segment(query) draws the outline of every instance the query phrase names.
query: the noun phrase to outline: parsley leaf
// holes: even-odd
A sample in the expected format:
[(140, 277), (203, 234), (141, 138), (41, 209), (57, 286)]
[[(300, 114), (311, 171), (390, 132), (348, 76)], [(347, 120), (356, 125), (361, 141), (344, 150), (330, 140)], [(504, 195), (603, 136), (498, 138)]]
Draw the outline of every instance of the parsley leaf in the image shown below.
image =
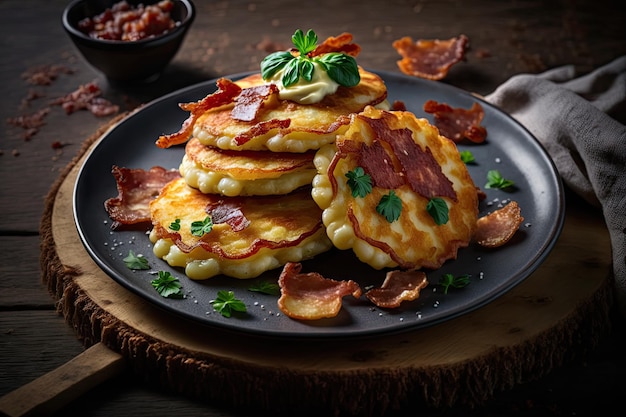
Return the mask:
[(457, 288), (462, 288), (470, 284), (470, 275), (467, 274), (456, 277), (454, 275), (447, 273), (449, 274), (445, 274), (440, 278), (439, 285), (444, 288), (444, 294), (447, 294), (450, 287)]
[(123, 260), (125, 264), (129, 269), (134, 270), (145, 270), (150, 269), (147, 259), (141, 254), (137, 255), (131, 250), (129, 250), (129, 254)]
[(318, 37), (312, 29), (305, 34), (299, 28), (292, 36), (292, 41), (299, 53), (297, 56), (289, 51), (279, 51), (266, 56), (261, 63), (261, 75), (264, 80), (268, 80), (281, 70), (284, 70), (281, 82), (286, 87), (295, 84), (301, 77), (308, 82), (312, 80), (315, 69), (314, 63), (318, 63), (327, 73), (332, 80), (345, 87), (352, 87), (358, 85), (360, 81), (360, 76), (355, 58), (346, 54), (334, 52), (324, 54), (319, 57), (312, 57), (308, 55), (316, 49)]
[(467, 150), (462, 150), (464, 151), (460, 151), (460, 155), (462, 162), (464, 162), (466, 164), (471, 164), (476, 162), (475, 159), (475, 158), (471, 151)]
[(390, 190), (388, 194), (382, 196), (380, 201), (375, 210), (380, 214), (385, 217), (388, 222), (391, 223), (395, 221), (399, 218), (402, 208), (402, 202), (399, 197), (395, 194), (394, 190)]
[(180, 220), (178, 217), (174, 222), (170, 223), (169, 228), (174, 231), (179, 231), (181, 227)]
[(352, 196), (356, 198), (357, 197), (364, 197), (372, 191), (371, 177), (365, 173), (362, 167), (356, 167), (354, 170), (350, 171), (345, 175), (348, 179), (347, 184), (352, 191)]
[(485, 188), (495, 188), (504, 189), (512, 187), (515, 183), (513, 181), (503, 178), (498, 170), (490, 170), (487, 174), (487, 178), (488, 182), (486, 183)]
[(158, 271), (158, 278), (151, 281), (151, 284), (157, 291), (162, 297), (169, 298), (183, 298), (182, 290), (182, 286), (178, 279), (166, 271)]
[(210, 301), (213, 306), (217, 312), (221, 313), (225, 317), (231, 317), (233, 312), (246, 312), (247, 310), (245, 304), (234, 296), (234, 292), (230, 291), (220, 290), (217, 294), (217, 298)]
[(449, 219), (449, 209), (444, 199), (438, 197), (430, 198), (426, 208), (428, 212), (431, 216), (437, 225), (441, 225), (447, 223)]
[(204, 220), (200, 221), (195, 221), (191, 223), (191, 234), (195, 236), (201, 237), (205, 234), (211, 233), (213, 225), (211, 217), (207, 216)]
[(277, 283), (266, 281), (261, 282), (249, 287), (248, 290), (254, 292), (258, 292), (270, 295), (280, 295), (280, 288)]

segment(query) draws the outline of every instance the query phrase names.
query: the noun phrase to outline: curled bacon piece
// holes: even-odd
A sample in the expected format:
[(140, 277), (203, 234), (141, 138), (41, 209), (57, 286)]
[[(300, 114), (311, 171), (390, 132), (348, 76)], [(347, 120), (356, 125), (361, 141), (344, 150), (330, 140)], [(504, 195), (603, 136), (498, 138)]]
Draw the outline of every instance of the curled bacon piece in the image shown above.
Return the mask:
[(403, 59), (397, 62), (399, 69), (405, 74), (432, 80), (439, 80), (444, 78), (447, 74), (451, 66), (464, 59), (467, 50), (469, 46), (469, 39), (464, 34), (447, 40), (418, 40), (414, 42), (411, 37), (404, 37), (393, 42), (393, 46)]
[(224, 223), (229, 225), (233, 231), (237, 232), (246, 229), (250, 224), (250, 220), (245, 215), (238, 204), (232, 201), (220, 200), (220, 201), (209, 203), (205, 210), (211, 217), (213, 224), (220, 224)]
[(480, 125), (484, 116), (484, 109), (478, 102), (474, 102), (470, 109), (454, 108), (445, 103), (439, 103), (433, 100), (428, 100), (423, 107), (424, 111), (434, 115), (434, 119), (433, 124), (439, 129), (440, 134), (452, 140), (456, 143), (460, 142), (465, 138), (475, 143), (482, 143), (486, 139), (487, 133), (486, 128)]
[(482, 246), (492, 248), (502, 246), (510, 240), (516, 232), (524, 219), (521, 215), (521, 211), (517, 202), (511, 201), (509, 204), (477, 220), (477, 227), (474, 238), (477, 243)]
[(259, 111), (263, 106), (266, 100), (273, 94), (278, 94), (278, 87), (274, 84), (267, 84), (243, 89), (237, 98), (236, 103), (231, 113), (231, 118), (242, 121), (251, 121), (255, 120)]
[(179, 170), (168, 170), (158, 165), (147, 170), (139, 169), (130, 169), (113, 165), (112, 172), (116, 182), (118, 193), (117, 197), (107, 199), (104, 204), (109, 217), (113, 220), (112, 229), (116, 229), (126, 225), (138, 225), (149, 224), (151, 220), (149, 205), (152, 199), (156, 197), (164, 186), (173, 179), (180, 177)]
[(178, 132), (171, 134), (161, 135), (155, 143), (160, 148), (168, 148), (172, 146), (184, 143), (188, 140), (192, 132), (195, 122), (205, 111), (225, 105), (233, 102), (242, 90), (237, 84), (225, 78), (219, 78), (216, 83), (218, 90), (199, 101), (190, 103), (183, 103), (179, 104), (180, 108), (191, 113), (189, 117), (184, 121), (181, 128)]
[(381, 287), (371, 289), (365, 293), (366, 297), (377, 306), (383, 308), (396, 308), (400, 306), (401, 302), (414, 300), (418, 298), (421, 290), (429, 284), (425, 272), (413, 270), (409, 271), (394, 270), (387, 272), (384, 282)]
[(359, 45), (354, 43), (351, 43), (353, 38), (352, 34), (345, 32), (336, 37), (329, 37), (321, 44), (316, 47), (317, 48), (308, 55), (313, 56), (319, 56), (328, 53), (335, 52), (344, 53), (353, 57), (357, 57), (361, 49)]
[(340, 281), (324, 278), (321, 274), (313, 272), (309, 273), (300, 273), (302, 267), (300, 263), (288, 262), (284, 267), (278, 281), (282, 293), (278, 301), (278, 306), (282, 312), (290, 318), (304, 320), (314, 320), (335, 317), (341, 309), (343, 297), (351, 294), (358, 299), (362, 293), (359, 284), (352, 280)]

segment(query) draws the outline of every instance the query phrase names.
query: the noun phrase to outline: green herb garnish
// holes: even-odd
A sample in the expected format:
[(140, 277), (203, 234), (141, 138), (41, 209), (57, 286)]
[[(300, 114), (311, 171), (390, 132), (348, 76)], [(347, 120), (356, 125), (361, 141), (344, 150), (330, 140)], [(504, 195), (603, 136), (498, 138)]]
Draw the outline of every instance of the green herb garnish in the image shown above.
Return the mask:
[(258, 292), (270, 295), (280, 295), (280, 288), (277, 283), (266, 281), (261, 282), (249, 287), (248, 290), (254, 292)]
[(486, 183), (485, 188), (495, 188), (504, 189), (512, 187), (515, 183), (513, 181), (503, 178), (498, 170), (490, 170), (487, 174), (487, 178), (488, 182)]
[(475, 158), (471, 151), (467, 150), (462, 150), (464, 151), (460, 151), (460, 157), (463, 163), (464, 162), (466, 164), (470, 164), (475, 163)]
[(311, 82), (315, 68), (314, 63), (319, 64), (327, 73), (330, 78), (341, 86), (352, 87), (358, 85), (360, 81), (360, 76), (356, 60), (351, 56), (341, 53), (333, 52), (317, 56), (310, 55), (317, 47), (318, 37), (312, 29), (305, 34), (299, 28), (292, 36), (292, 41), (299, 53), (297, 56), (288, 51), (275, 52), (265, 57), (261, 63), (261, 75), (264, 80), (268, 80), (279, 71), (284, 69), (282, 83), (286, 87), (297, 83), (300, 78)]
[(211, 233), (213, 225), (211, 217), (207, 216), (204, 220), (200, 221), (195, 221), (191, 223), (191, 234), (195, 236), (201, 237), (205, 234)]
[(348, 179), (347, 184), (351, 189), (353, 197), (364, 197), (372, 191), (371, 177), (365, 173), (362, 167), (356, 167), (354, 170), (350, 171), (345, 175)]
[(123, 260), (125, 264), (129, 269), (134, 270), (145, 270), (149, 269), (148, 260), (142, 255), (137, 255), (130, 249), (128, 255)]
[(399, 218), (402, 208), (402, 202), (400, 198), (395, 194), (394, 190), (390, 190), (388, 194), (381, 197), (380, 201), (375, 210), (380, 214), (385, 217), (388, 222), (391, 223), (395, 221)]
[(462, 288), (470, 284), (470, 275), (467, 274), (456, 277), (451, 274), (444, 274), (439, 281), (439, 285), (444, 288), (444, 294), (447, 294), (450, 287), (457, 288)]
[(437, 225), (441, 225), (447, 223), (449, 219), (449, 209), (446, 203), (441, 197), (435, 197), (430, 199), (428, 203), (426, 208), (428, 212), (431, 216)]
[(182, 286), (178, 279), (166, 271), (158, 271), (158, 278), (151, 281), (151, 284), (157, 291), (162, 297), (169, 298), (183, 298), (182, 290)]
[(174, 231), (179, 231), (181, 227), (180, 221), (181, 220), (177, 218), (174, 222), (170, 223), (169, 228)]
[(246, 312), (247, 310), (245, 304), (234, 296), (234, 292), (230, 291), (220, 290), (217, 294), (217, 298), (210, 301), (216, 311), (220, 313), (225, 317), (231, 317), (233, 312)]

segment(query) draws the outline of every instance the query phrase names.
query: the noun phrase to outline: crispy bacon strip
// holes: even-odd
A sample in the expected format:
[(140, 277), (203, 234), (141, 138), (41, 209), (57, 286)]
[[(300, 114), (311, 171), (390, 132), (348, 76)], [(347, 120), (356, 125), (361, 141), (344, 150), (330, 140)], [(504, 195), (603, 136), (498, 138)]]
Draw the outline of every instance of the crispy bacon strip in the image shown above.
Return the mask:
[(432, 80), (439, 80), (445, 78), (450, 68), (458, 62), (464, 60), (466, 51), (469, 47), (469, 40), (467, 36), (463, 35), (446, 40), (418, 40), (414, 42), (411, 37), (404, 37), (393, 42), (393, 46), (396, 50), (403, 58), (397, 64), (400, 70), (405, 74)]
[(225, 105), (233, 102), (242, 90), (237, 84), (225, 78), (219, 78), (216, 83), (219, 90), (196, 102), (178, 104), (180, 108), (191, 113), (189, 117), (184, 121), (181, 128), (178, 132), (171, 134), (161, 135), (155, 143), (160, 148), (168, 148), (172, 146), (184, 143), (188, 140), (192, 132), (195, 122), (205, 111)]
[(211, 217), (213, 224), (220, 224), (224, 223), (229, 225), (233, 231), (241, 231), (250, 225), (250, 221), (242, 211), (239, 205), (232, 202), (228, 202), (224, 200), (219, 200), (219, 201), (208, 204), (205, 210)]
[(353, 38), (352, 34), (345, 32), (336, 37), (329, 37), (321, 44), (316, 47), (317, 48), (308, 55), (313, 56), (319, 56), (326, 53), (335, 52), (344, 53), (353, 57), (357, 57), (361, 49), (359, 45), (354, 43), (351, 43)]
[(274, 84), (267, 84), (243, 89), (237, 98), (235, 105), (231, 113), (231, 118), (242, 121), (252, 121), (256, 119), (259, 111), (263, 106), (266, 100), (273, 94), (278, 94), (278, 87)]
[[(366, 151), (361, 153), (359, 163), (372, 178), (374, 185), (384, 188), (396, 188), (403, 183), (407, 183), (413, 191), (426, 198), (441, 197), (448, 197), (455, 201), (458, 199), (452, 183), (445, 175), (429, 148), (424, 149), (415, 143), (412, 137), (412, 132), (408, 129), (391, 129), (384, 117), (377, 119), (373, 119), (361, 116), (357, 116), (370, 125), (378, 140), (370, 148), (377, 146), (381, 149), (373, 153)], [(380, 141), (388, 143), (392, 150), (392, 154), (387, 153)]]
[(521, 215), (521, 210), (517, 202), (511, 201), (509, 204), (489, 214), (484, 216), (477, 220), (477, 227), (474, 238), (477, 243), (482, 246), (492, 248), (502, 246), (510, 240), (519, 228), (524, 219)]
[(456, 143), (460, 142), (465, 138), (474, 143), (481, 143), (485, 141), (487, 134), (486, 128), (480, 125), (484, 117), (484, 109), (478, 102), (474, 102), (470, 109), (454, 108), (445, 103), (440, 103), (434, 100), (428, 100), (423, 107), (424, 111), (434, 115), (434, 125), (439, 129), (440, 134), (452, 140)]
[(149, 224), (151, 220), (149, 207), (150, 201), (156, 197), (164, 186), (173, 179), (180, 177), (179, 170), (168, 170), (158, 165), (147, 170), (139, 169), (131, 169), (117, 166), (113, 166), (112, 171), (117, 186), (118, 196), (105, 201), (104, 206), (109, 216), (113, 221), (111, 228), (118, 229), (125, 225), (138, 225)]
[(412, 301), (419, 297), (421, 289), (425, 288), (429, 284), (425, 272), (412, 270), (408, 271), (394, 270), (387, 272), (384, 282), (381, 287), (371, 289), (365, 293), (366, 297), (377, 306), (383, 308), (398, 308), (403, 301)]
[(282, 120), (278, 119), (272, 119), (267, 121), (258, 123), (251, 128), (247, 131), (238, 135), (234, 139), (235, 143), (240, 146), (246, 143), (252, 139), (256, 137), (267, 133), (273, 129), (285, 129), (289, 127), (291, 123), (291, 119), (286, 119)]
[(356, 298), (361, 297), (362, 291), (358, 283), (352, 280), (340, 281), (325, 278), (317, 272), (301, 273), (302, 264), (290, 262), (284, 266), (278, 281), (282, 293), (278, 301), (278, 306), (281, 311), (290, 318), (302, 320), (314, 320), (335, 317), (339, 312), (342, 306), (342, 297), (352, 294)]

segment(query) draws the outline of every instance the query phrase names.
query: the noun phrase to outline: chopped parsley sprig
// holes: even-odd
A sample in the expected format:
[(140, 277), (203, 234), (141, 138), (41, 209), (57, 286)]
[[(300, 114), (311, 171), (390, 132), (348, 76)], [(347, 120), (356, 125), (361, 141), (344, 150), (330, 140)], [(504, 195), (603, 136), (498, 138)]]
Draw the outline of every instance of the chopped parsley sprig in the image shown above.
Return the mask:
[(219, 290), (216, 299), (210, 301), (216, 311), (220, 313), (223, 316), (229, 318), (235, 312), (240, 312), (245, 313), (247, 310), (246, 305), (240, 300), (236, 298), (233, 291)]
[(284, 70), (281, 82), (286, 87), (295, 84), (301, 78), (308, 82), (312, 80), (315, 69), (314, 63), (319, 64), (333, 81), (345, 87), (352, 87), (358, 85), (360, 81), (360, 75), (356, 61), (351, 55), (335, 52), (326, 53), (320, 56), (309, 56), (317, 47), (318, 38), (314, 30), (308, 30), (305, 35), (299, 28), (292, 36), (292, 41), (299, 53), (297, 56), (288, 51), (275, 52), (265, 57), (261, 63), (261, 75), (264, 80), (268, 80), (281, 70)]
[(484, 188), (490, 188), (507, 189), (513, 187), (514, 183), (512, 180), (505, 179), (498, 170), (490, 170), (487, 174), (487, 182)]
[(441, 225), (447, 223), (449, 219), (449, 209), (445, 200), (439, 197), (434, 197), (429, 200), (426, 207), (427, 211), (431, 216), (437, 225)]
[(128, 268), (132, 270), (145, 270), (150, 269), (148, 261), (144, 256), (140, 254), (136, 255), (133, 250), (129, 250), (128, 254), (124, 259), (123, 257), (123, 261)]
[(388, 194), (382, 196), (379, 203), (376, 208), (376, 211), (383, 216), (384, 216), (389, 223), (392, 223), (398, 219), (402, 210), (402, 203), (401, 199), (397, 196), (394, 190), (390, 190)]
[(162, 297), (167, 298), (183, 298), (182, 285), (178, 279), (166, 271), (158, 271), (158, 278), (151, 281), (151, 284)]
[(463, 288), (470, 284), (470, 275), (466, 274), (455, 277), (453, 274), (446, 273), (440, 278), (439, 285), (443, 287), (444, 291), (444, 294), (447, 294), (450, 287), (455, 288)]
[(200, 221), (195, 221), (191, 223), (191, 234), (195, 236), (201, 237), (205, 234), (209, 234), (212, 230), (213, 224), (211, 216), (207, 216), (204, 220)]
[(278, 284), (274, 282), (263, 281), (250, 286), (248, 290), (252, 292), (256, 292), (265, 294), (270, 295), (280, 295), (281, 292)]
[(358, 165), (354, 170), (350, 171), (345, 175), (348, 179), (347, 184), (350, 188), (352, 192), (352, 197), (359, 197), (363, 198), (372, 191), (372, 184), (370, 175), (364, 173), (364, 169)]

